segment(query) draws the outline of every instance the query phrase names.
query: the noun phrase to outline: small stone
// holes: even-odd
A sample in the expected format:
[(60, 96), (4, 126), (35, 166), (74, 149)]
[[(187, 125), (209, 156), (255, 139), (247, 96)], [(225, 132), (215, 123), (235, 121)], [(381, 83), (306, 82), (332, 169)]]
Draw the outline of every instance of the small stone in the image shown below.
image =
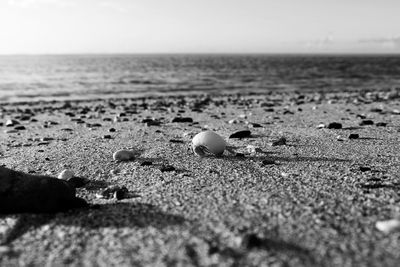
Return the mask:
[(126, 161), (133, 160), (135, 158), (136, 154), (134, 151), (126, 150), (117, 150), (113, 155), (113, 159), (117, 161)]
[(386, 127), (387, 125), (387, 123), (383, 122), (380, 122), (376, 123), (376, 126), (379, 127)]
[(160, 166), (159, 170), (162, 172), (169, 172), (177, 170), (175, 169), (176, 168), (170, 165), (164, 165)]
[(335, 138), (339, 141), (344, 141), (345, 139), (340, 135), (339, 135)]
[(104, 134), (103, 139), (112, 139), (112, 136), (110, 135), (105, 135)]
[(342, 128), (342, 124), (341, 123), (333, 122), (331, 123), (329, 123), (327, 127), (329, 129), (340, 129)]
[(351, 139), (358, 139), (359, 138), (359, 134), (358, 134), (352, 133), (354, 134), (350, 134), (348, 138)]
[(235, 152), (235, 157), (242, 158), (246, 157), (245, 156), (245, 154), (237, 152), (236, 154)]
[(13, 128), (16, 130), (26, 130), (26, 127), (22, 125), (20, 125)]
[(173, 118), (171, 122), (174, 123), (189, 123), (193, 122), (193, 119), (189, 117), (177, 117)]
[(277, 140), (273, 142), (272, 141), (272, 146), (279, 146), (286, 145), (286, 143), (287, 141), (285, 137), (282, 137)]
[(318, 124), (316, 128), (318, 129), (321, 129), (326, 127), (325, 124), (319, 124), (319, 126)]
[(233, 120), (229, 120), (228, 123), (231, 124), (236, 124), (240, 122), (236, 119), (231, 119)]
[(274, 160), (270, 159), (267, 159), (262, 161), (262, 165), (272, 165), (276, 163)]
[(20, 124), (19, 122), (15, 120), (10, 119), (6, 121), (5, 126), (10, 127)]
[(369, 167), (364, 166), (360, 166), (359, 169), (361, 172), (371, 171), (371, 168)]
[(125, 198), (128, 192), (126, 191), (128, 190), (123, 190), (127, 188), (125, 188), (123, 189), (118, 189), (114, 192), (113, 197), (114, 199), (121, 200)]
[(75, 176), (74, 172), (73, 172), (70, 170), (66, 169), (64, 170), (58, 175), (58, 179), (67, 180)]
[(111, 132), (115, 132), (117, 130), (115, 128), (111, 128), (107, 131)]
[(380, 221), (376, 222), (375, 227), (380, 231), (385, 233), (386, 234), (396, 231), (399, 231), (400, 229), (400, 220), (396, 219), (390, 219), (392, 220)]
[(362, 126), (368, 125), (372, 125), (375, 123), (371, 120), (364, 120), (360, 122), (359, 125)]
[(151, 166), (153, 163), (150, 161), (144, 161), (139, 165), (142, 166)]
[(4, 130), (4, 133), (16, 133), (19, 131), (12, 129), (8, 130)]
[(251, 131), (249, 130), (241, 130), (243, 131), (238, 131), (230, 135), (229, 138), (246, 138), (251, 137)]
[(255, 154), (259, 152), (261, 152), (263, 151), (259, 148), (252, 145), (249, 145), (245, 148), (247, 148), (248, 153), (253, 154)]
[(96, 197), (99, 198), (107, 199), (114, 198), (119, 199), (117, 198), (123, 199), (120, 197), (126, 198), (127, 194), (128, 196), (129, 190), (124, 186), (109, 186), (99, 194), (96, 194)]

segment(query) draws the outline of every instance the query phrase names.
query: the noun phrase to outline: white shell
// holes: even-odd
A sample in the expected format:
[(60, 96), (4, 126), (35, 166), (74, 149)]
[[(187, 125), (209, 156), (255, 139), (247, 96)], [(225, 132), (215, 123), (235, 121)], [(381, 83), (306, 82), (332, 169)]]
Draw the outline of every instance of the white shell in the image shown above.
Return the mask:
[(200, 156), (204, 156), (207, 152), (212, 154), (215, 155), (219, 155), (223, 154), (223, 153), (226, 148), (226, 143), (224, 139), (219, 135), (212, 131), (208, 130), (197, 134), (192, 140), (192, 146), (194, 153)]
[(117, 150), (113, 155), (113, 159), (117, 161), (126, 161), (134, 159), (136, 154), (134, 151), (126, 150)]
[(75, 176), (74, 174), (75, 173), (70, 170), (66, 169), (64, 170), (58, 175), (58, 179), (68, 180), (69, 179)]

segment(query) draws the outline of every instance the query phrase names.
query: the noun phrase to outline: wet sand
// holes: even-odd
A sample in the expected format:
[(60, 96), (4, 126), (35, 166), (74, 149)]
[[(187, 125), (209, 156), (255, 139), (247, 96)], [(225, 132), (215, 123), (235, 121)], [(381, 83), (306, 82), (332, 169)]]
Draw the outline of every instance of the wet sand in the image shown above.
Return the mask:
[[(55, 266), (66, 265), (81, 266), (260, 266), (397, 266), (399, 260), (400, 232), (385, 234), (376, 229), (375, 222), (394, 218), (400, 214), (399, 147), (400, 105), (398, 92), (368, 93), (297, 93), (195, 95), (99, 100), (8, 103), (1, 104), (1, 164), (9, 168), (28, 173), (56, 177), (63, 169), (70, 169), (78, 176), (88, 179), (88, 183), (77, 190), (77, 195), (90, 203), (91, 207), (54, 214), (0, 215), (0, 266)], [(191, 151), (191, 137), (205, 129), (210, 129), (224, 137), (237, 153), (226, 153), (221, 157), (199, 157)], [(95, 197), (108, 186), (126, 186), (131, 197), (120, 200)], [(127, 162), (116, 162), (111, 155), (120, 148), (140, 151), (140, 157)], [(251, 130), (250, 138), (229, 139), (230, 134), (243, 129)], [(193, 122), (171, 122), (178, 116), (193, 118)], [(342, 129), (327, 129), (331, 122), (342, 123)], [(14, 119), (20, 123), (10, 127), (4, 126), (7, 119)], [(271, 145), (282, 136), (286, 139), (286, 144)], [(350, 134), (358, 134), (359, 138), (349, 139)], [(258, 150), (250, 154), (249, 145)]]

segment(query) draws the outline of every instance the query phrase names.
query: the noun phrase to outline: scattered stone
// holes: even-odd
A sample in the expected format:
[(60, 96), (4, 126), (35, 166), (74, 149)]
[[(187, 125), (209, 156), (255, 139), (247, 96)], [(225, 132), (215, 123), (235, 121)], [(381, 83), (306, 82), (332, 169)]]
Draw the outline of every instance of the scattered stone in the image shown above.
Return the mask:
[(86, 201), (75, 196), (75, 189), (68, 185), (66, 181), (45, 176), (32, 175), (8, 169), (4, 167), (0, 167), (0, 214), (25, 213), (48, 213), (64, 211), (75, 208), (86, 207), (87, 205)]
[(4, 133), (17, 133), (18, 131), (14, 129), (9, 129), (11, 130), (4, 130)]
[(14, 130), (26, 130), (26, 127), (22, 125), (17, 125), (19, 126), (14, 127)]
[(253, 154), (255, 154), (261, 152), (263, 151), (259, 148), (252, 145), (249, 145), (245, 148), (247, 148), (248, 153)]
[(170, 139), (169, 142), (174, 143), (184, 143), (184, 141), (183, 140), (175, 139)]
[(396, 219), (390, 219), (392, 220), (380, 221), (376, 222), (375, 227), (380, 231), (386, 234), (388, 234), (395, 231), (399, 231), (400, 229), (400, 220)]
[(376, 126), (379, 127), (386, 127), (387, 125), (387, 123), (383, 122), (380, 122), (376, 123)]
[(371, 168), (369, 167), (364, 166), (360, 166), (359, 168), (361, 172), (371, 171)]
[(115, 128), (111, 128), (107, 131), (111, 132), (115, 132), (117, 130)]
[(96, 194), (97, 199), (98, 198), (105, 199), (109, 199), (114, 198), (120, 200), (118, 199), (127, 198), (125, 197), (129, 194), (129, 190), (124, 186), (109, 186), (99, 194)]
[(399, 115), (400, 114), (400, 110), (396, 109), (393, 109), (391, 113), (395, 115)]
[(238, 131), (234, 133), (229, 136), (230, 140), (232, 138), (246, 138), (251, 137), (251, 131), (249, 130), (240, 130), (242, 131)]
[(58, 174), (58, 179), (67, 180), (75, 176), (74, 172), (68, 169), (64, 169), (66, 170), (61, 171), (59, 175)]
[(358, 139), (359, 138), (359, 134), (358, 134), (352, 133), (354, 134), (350, 134), (348, 138), (351, 139)]
[(267, 159), (262, 161), (262, 165), (272, 165), (276, 163), (274, 160), (270, 159)]
[(245, 156), (245, 154), (237, 152), (237, 153), (234, 154), (234, 156), (240, 158), (244, 158)]
[(321, 129), (326, 127), (325, 124), (319, 124), (319, 126), (318, 124), (316, 128), (318, 129)]
[(118, 189), (114, 192), (113, 197), (114, 199), (121, 200), (125, 198), (126, 198), (126, 196), (128, 192), (129, 191), (125, 188), (121, 189)]
[(272, 146), (279, 146), (286, 145), (287, 141), (285, 137), (280, 137), (279, 139), (273, 142), (272, 141)]
[(375, 123), (371, 120), (363, 120), (358, 124), (361, 126), (369, 125), (373, 125)]
[(335, 138), (339, 141), (344, 141), (345, 139), (340, 135), (339, 135)]
[(151, 166), (153, 163), (150, 161), (145, 161), (141, 162), (140, 166)]
[(18, 121), (10, 119), (8, 119), (5, 124), (6, 127), (10, 127), (20, 124)]
[(136, 153), (134, 151), (126, 150), (117, 150), (113, 155), (113, 159), (117, 161), (127, 161), (132, 160), (136, 157)]
[(177, 117), (173, 118), (171, 122), (174, 123), (189, 123), (193, 122), (193, 119), (189, 117)]
[(112, 139), (112, 136), (110, 135), (105, 135), (104, 134), (103, 139)]
[(327, 127), (329, 129), (342, 129), (342, 124), (337, 122), (331, 122), (333, 123), (329, 123)]
[(228, 123), (231, 124), (235, 124), (239, 123), (239, 120), (235, 119), (231, 119), (233, 120), (229, 120)]
[(159, 170), (162, 172), (169, 172), (174, 171), (176, 170), (174, 166), (170, 165), (163, 165), (159, 167)]

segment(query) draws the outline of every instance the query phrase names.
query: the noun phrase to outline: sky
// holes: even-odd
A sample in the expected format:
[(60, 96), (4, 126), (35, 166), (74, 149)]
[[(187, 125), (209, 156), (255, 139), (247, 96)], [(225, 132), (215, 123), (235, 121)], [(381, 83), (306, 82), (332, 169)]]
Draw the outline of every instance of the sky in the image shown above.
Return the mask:
[(400, 0), (394, 0), (0, 0), (0, 54), (53, 54), (98, 53), (391, 53), (400, 53)]

